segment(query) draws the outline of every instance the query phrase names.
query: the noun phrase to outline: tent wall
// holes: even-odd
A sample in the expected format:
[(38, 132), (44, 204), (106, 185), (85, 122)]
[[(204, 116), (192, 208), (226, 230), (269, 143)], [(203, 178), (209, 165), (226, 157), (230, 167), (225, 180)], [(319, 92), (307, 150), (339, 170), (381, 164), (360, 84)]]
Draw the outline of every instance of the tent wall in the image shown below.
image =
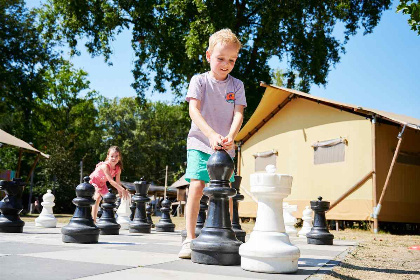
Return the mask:
[[(379, 217), (379, 221), (420, 223), (420, 205), (419, 201), (420, 195), (420, 165), (414, 163), (401, 163), (397, 158), (391, 178), (382, 203), (382, 208)], [(401, 131), (401, 127), (383, 124), (376, 125), (376, 144), (377, 188), (377, 200), (379, 200), (396, 147), (398, 142), (397, 135)], [(420, 158), (420, 132), (410, 128), (406, 128), (401, 145), (400, 153), (411, 154), (415, 160)]]
[[(319, 196), (331, 202), (335, 200), (372, 170), (371, 141), (371, 126), (370, 121), (360, 116), (310, 101), (298, 98), (293, 100), (282, 109), (242, 146), (241, 169), (242, 182), (240, 187), (245, 189), (243, 193), (246, 199), (239, 204), (240, 217), (256, 217), (256, 204), (247, 193), (250, 189), (249, 180), (250, 174), (255, 172), (255, 160), (253, 154), (274, 149), (278, 151), (277, 163), (277, 172), (292, 175), (293, 179), (292, 194), (286, 199), (289, 203), (298, 205), (298, 211), (294, 213), (296, 217), (301, 217), (304, 207), (308, 205), (310, 200), (315, 200)], [(352, 220), (367, 220), (372, 210), (372, 179), (369, 179), (355, 192), (343, 201), (327, 215), (327, 219)], [(312, 146), (315, 142), (335, 139), (341, 137), (347, 138), (349, 144), (345, 146), (345, 160), (340, 162), (314, 165), (314, 150)], [(284, 98), (281, 93), (279, 90), (279, 98)]]

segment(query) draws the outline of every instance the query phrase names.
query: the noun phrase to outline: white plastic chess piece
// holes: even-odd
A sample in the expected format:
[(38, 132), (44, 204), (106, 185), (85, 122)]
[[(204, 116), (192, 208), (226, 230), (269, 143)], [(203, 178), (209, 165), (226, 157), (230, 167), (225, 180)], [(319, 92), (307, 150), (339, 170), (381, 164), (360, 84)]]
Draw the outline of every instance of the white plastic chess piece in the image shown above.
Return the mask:
[(35, 224), (37, 227), (54, 228), (55, 228), (57, 224), (57, 220), (54, 215), (52, 209), (55, 205), (54, 201), (55, 197), (51, 192), (51, 190), (47, 190), (47, 193), (43, 195), (43, 202), (40, 204), (44, 207), (43, 208), (40, 214), (35, 220)]
[(131, 203), (131, 198), (126, 199), (122, 198), (121, 197), (121, 202), (116, 212), (118, 216), (117, 221), (117, 223), (121, 225), (121, 229), (128, 229), (129, 227), (130, 219), (129, 217), (131, 213), (130, 207)]
[(295, 228), (295, 224), (297, 223), (297, 219), (292, 215), (292, 213), (297, 211), (297, 205), (291, 205), (286, 202), (284, 202), (283, 205), (283, 213), (285, 228), (286, 233), (290, 236), (296, 237), (297, 235), (297, 231)]
[(302, 214), (303, 225), (301, 230), (298, 232), (298, 236), (301, 237), (305, 237), (306, 239), (306, 234), (311, 231), (313, 225), (312, 223), (313, 219), (312, 217), (313, 213), (312, 209), (308, 206), (306, 206), (305, 209)]
[(269, 164), (266, 168), (266, 173), (259, 173), (251, 174), (250, 181), (252, 194), (258, 198), (258, 204), (257, 219), (253, 230), (248, 241), (240, 246), (239, 253), (241, 256), (241, 267), (246, 270), (259, 272), (272, 273), (292, 273), (298, 271), (298, 261), (300, 254), (299, 249), (290, 243), (289, 236), (285, 232), (285, 228), (283, 218), (282, 200), (291, 193), (292, 180), (292, 176), (288, 175), (277, 174), (275, 166)]

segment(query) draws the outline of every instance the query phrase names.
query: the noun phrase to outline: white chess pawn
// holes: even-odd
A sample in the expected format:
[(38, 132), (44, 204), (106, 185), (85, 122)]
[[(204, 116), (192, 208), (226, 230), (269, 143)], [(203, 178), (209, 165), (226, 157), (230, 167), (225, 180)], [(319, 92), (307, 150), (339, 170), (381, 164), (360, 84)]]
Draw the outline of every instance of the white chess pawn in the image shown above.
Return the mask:
[(305, 209), (302, 214), (303, 225), (301, 230), (298, 232), (298, 236), (301, 237), (305, 237), (306, 239), (306, 234), (311, 231), (312, 227), (312, 223), (313, 219), (312, 217), (313, 213), (312, 208), (311, 210), (309, 206), (306, 206)]
[(52, 209), (55, 205), (54, 201), (55, 197), (51, 192), (51, 190), (47, 190), (47, 193), (43, 195), (43, 202), (40, 204), (44, 207), (43, 208), (40, 214), (35, 220), (35, 224), (37, 227), (54, 228), (55, 228), (57, 224), (57, 220), (53, 214), (53, 210)]
[(300, 254), (300, 250), (295, 246), (290, 243), (289, 236), (285, 233), (282, 204), (283, 200), (291, 193), (292, 182), (293, 176), (275, 173), (276, 169), (273, 165), (266, 166), (266, 173), (257, 173), (251, 174), (250, 182), (251, 188), (251, 193), (258, 199), (258, 206), (256, 223), (248, 241), (240, 246), (239, 253), (241, 256), (241, 267), (245, 270), (268, 273), (292, 273), (298, 271), (298, 261)]
[(295, 228), (295, 224), (297, 223), (297, 219), (292, 215), (292, 213), (297, 211), (297, 205), (291, 205), (286, 202), (284, 202), (283, 205), (283, 212), (285, 228), (286, 233), (290, 236), (296, 237), (297, 235), (297, 231)]
[(130, 197), (126, 199), (122, 198), (121, 197), (121, 202), (116, 212), (118, 216), (117, 219), (117, 223), (121, 225), (121, 229), (128, 229), (129, 227), (130, 219), (129, 217), (131, 213), (130, 207), (131, 203), (131, 199)]

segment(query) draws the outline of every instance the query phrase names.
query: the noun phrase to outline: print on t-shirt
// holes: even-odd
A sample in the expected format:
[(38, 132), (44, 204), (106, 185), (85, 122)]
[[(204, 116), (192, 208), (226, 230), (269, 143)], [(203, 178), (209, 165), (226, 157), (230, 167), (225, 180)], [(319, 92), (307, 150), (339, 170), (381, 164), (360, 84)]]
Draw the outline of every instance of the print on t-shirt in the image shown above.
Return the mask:
[(234, 103), (235, 99), (235, 94), (234, 92), (231, 92), (227, 93), (225, 98), (228, 103)]

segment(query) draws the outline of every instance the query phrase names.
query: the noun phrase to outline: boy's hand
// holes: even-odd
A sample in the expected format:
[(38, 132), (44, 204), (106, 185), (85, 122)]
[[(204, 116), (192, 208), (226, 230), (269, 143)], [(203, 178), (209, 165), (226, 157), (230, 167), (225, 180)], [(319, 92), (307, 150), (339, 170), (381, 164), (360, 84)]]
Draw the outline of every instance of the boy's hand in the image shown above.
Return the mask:
[(218, 150), (222, 149), (222, 144), (223, 138), (220, 134), (216, 133), (214, 133), (210, 135), (209, 139), (210, 145), (213, 150)]
[(223, 149), (228, 150), (230, 150), (234, 148), (234, 142), (233, 138), (229, 135), (225, 137), (222, 140), (222, 145)]

